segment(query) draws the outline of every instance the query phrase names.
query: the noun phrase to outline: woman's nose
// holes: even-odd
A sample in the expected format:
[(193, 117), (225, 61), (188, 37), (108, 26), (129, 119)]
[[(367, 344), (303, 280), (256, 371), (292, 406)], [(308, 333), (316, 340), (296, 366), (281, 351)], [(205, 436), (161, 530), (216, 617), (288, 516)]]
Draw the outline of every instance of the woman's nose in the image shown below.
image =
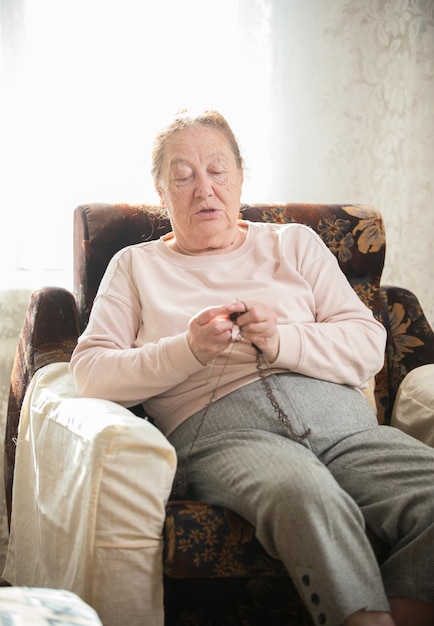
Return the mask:
[(195, 183), (195, 196), (199, 198), (206, 198), (214, 194), (212, 183), (212, 180), (205, 174), (201, 174), (196, 176)]

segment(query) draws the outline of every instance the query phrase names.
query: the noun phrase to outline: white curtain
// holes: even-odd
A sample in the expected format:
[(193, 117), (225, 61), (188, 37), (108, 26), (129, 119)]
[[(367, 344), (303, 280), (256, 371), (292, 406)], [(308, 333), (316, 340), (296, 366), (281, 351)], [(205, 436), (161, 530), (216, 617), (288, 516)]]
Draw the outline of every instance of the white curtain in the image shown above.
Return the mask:
[(431, 272), (434, 222), (434, 2), (430, 0), (224, 0), (157, 0), (0, 0), (1, 18), (0, 176), (1, 280), (2, 284), (71, 284), (71, 226), (73, 209), (80, 203), (95, 201), (154, 202), (156, 198), (149, 173), (152, 138), (163, 123), (180, 108), (216, 107), (225, 114), (238, 136), (248, 166), (243, 200), (369, 203), (382, 210), (387, 227), (388, 247), (384, 281), (415, 290), (430, 320), (434, 323), (434, 303)]
[[(70, 283), (71, 267), (71, 224), (73, 208), (80, 203), (94, 201), (152, 202), (156, 199), (149, 171), (152, 139), (162, 124), (179, 109), (214, 107), (222, 111), (249, 146), (255, 133), (254, 161), (261, 152), (256, 150), (262, 140), (259, 120), (269, 119), (267, 87), (253, 98), (251, 83), (258, 85), (269, 80), (266, 71), (254, 75), (242, 41), (245, 31), (239, 20), (237, 0), (221, 0), (217, 3), (206, 0), (160, 0), (156, 3), (131, 0), (1, 0), (2, 12), (1, 118), (2, 232), (1, 260), (3, 281)], [(262, 2), (253, 7), (258, 25), (262, 29)], [(265, 61), (261, 54), (254, 67), (260, 67)]]

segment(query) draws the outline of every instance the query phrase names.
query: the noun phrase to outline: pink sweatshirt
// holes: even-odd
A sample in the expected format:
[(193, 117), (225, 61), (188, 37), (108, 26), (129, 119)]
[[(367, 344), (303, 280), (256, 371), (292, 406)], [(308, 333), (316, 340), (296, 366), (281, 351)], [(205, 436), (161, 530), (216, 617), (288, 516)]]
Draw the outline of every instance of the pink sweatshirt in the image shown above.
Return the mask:
[(275, 372), (290, 371), (362, 389), (383, 364), (386, 333), (384, 328), (361, 301), (340, 269), (334, 256), (313, 230), (300, 224), (248, 223), (247, 237), (239, 248), (226, 254), (188, 256), (172, 251), (162, 239), (128, 247), (117, 253), (110, 262), (95, 300), (88, 325), (73, 353), (70, 366), (79, 395), (109, 399), (127, 407), (141, 403), (166, 436), (189, 416), (207, 405), (217, 384), (219, 388), (216, 399), (258, 378), (254, 348), (245, 339), (234, 343), (212, 365), (202, 366), (191, 351), (187, 339), (187, 329), (190, 318), (206, 307), (227, 304), (237, 299), (262, 301), (273, 308), (277, 315), (280, 338), (280, 352), (271, 369)]

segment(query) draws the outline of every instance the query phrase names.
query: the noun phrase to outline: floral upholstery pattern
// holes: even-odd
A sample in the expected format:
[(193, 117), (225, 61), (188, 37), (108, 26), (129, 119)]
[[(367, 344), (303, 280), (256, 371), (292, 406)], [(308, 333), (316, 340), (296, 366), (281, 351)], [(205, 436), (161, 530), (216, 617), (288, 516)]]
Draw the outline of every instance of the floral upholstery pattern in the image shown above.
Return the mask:
[[(165, 545), (164, 561), (166, 626), (222, 625), (239, 626), (273, 625), (286, 626), (312, 625), (311, 620), (282, 564), (266, 554), (255, 537), (253, 527), (232, 512), (206, 503), (172, 501), (168, 503), (164, 535)], [(385, 326), (388, 332), (384, 366), (375, 379), (375, 396), (379, 423), (388, 426), (398, 386), (407, 372), (421, 365), (434, 362), (434, 335), (415, 296), (407, 290), (381, 284), (386, 242), (382, 216), (375, 208), (361, 205), (324, 205), (287, 203), (242, 205), (239, 216), (246, 220), (282, 223), (299, 222), (315, 230), (335, 255), (345, 275), (361, 299)], [(12, 378), (6, 438), (6, 480), (9, 510), (19, 412), (27, 385), (37, 368), (55, 361), (68, 361), (78, 336), (85, 327), (100, 280), (111, 257), (124, 246), (157, 238), (170, 230), (170, 222), (160, 207), (119, 204), (90, 204), (77, 207), (74, 217), (74, 295), (61, 289), (45, 288), (33, 294), (22, 331)], [(367, 530), (379, 561), (383, 558), (386, 549)]]
[[(255, 538), (254, 528), (236, 514), (224, 508), (202, 503), (199, 507), (197, 502), (180, 502), (172, 501), (167, 505), (166, 526), (166, 542), (164, 568), (166, 575), (185, 578), (194, 578), (200, 569), (201, 576), (209, 578), (246, 577), (256, 573), (266, 576), (288, 576), (281, 562), (268, 556)], [(184, 519), (182, 525), (177, 524), (180, 518)]]
[(388, 417), (390, 422), (391, 413), (398, 389), (400, 384), (408, 372), (416, 368), (433, 362), (434, 344), (434, 333), (423, 312), (417, 297), (409, 290), (393, 286), (382, 286), (381, 293), (384, 313), (382, 319), (389, 331), (389, 337), (386, 350), (386, 357), (388, 364), (388, 387), (382, 391), (382, 396), (389, 401)]

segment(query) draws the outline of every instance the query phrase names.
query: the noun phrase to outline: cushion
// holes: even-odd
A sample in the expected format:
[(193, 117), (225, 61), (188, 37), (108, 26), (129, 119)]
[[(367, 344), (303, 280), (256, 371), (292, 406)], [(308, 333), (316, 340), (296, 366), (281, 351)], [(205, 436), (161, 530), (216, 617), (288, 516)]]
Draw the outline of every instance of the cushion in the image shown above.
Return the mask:
[(404, 378), (399, 387), (395, 402), (391, 420), (391, 425), (400, 429), (430, 446), (434, 446), (434, 364), (428, 364), (416, 368), (410, 371)]
[(85, 603), (76, 595), (68, 591), (38, 588), (27, 588), (15, 587), (0, 589), (0, 623), (5, 625), (14, 626), (63, 626), (103, 626), (94, 610)]
[(176, 468), (175, 450), (164, 436), (148, 421), (135, 416), (128, 410), (112, 402), (88, 398), (78, 398), (67, 363), (54, 363), (38, 370), (29, 386), (22, 408), (16, 458), (10, 541), (3, 578), (15, 586), (62, 588), (74, 592), (97, 611), (105, 626), (124, 624), (140, 626), (146, 623), (163, 626), (162, 537), (166, 506)]

